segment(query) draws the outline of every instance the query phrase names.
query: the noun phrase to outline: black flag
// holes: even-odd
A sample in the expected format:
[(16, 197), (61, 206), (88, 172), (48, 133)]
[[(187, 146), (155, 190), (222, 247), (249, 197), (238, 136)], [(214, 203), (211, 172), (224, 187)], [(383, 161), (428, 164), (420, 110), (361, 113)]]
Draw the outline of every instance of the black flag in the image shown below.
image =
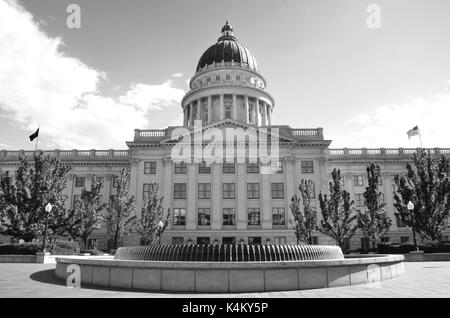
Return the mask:
[(39, 131), (39, 127), (36, 131), (36, 132), (29, 136), (30, 141), (33, 141), (37, 136), (38, 138)]

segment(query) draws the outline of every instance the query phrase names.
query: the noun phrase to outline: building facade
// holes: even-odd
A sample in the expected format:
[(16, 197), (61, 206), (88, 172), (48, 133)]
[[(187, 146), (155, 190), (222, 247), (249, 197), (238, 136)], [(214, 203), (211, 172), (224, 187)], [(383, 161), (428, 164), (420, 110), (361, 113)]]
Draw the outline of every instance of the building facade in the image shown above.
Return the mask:
[[(67, 209), (72, 207), (84, 188), (89, 188), (93, 176), (103, 181), (102, 200), (107, 203), (115, 193), (114, 177), (123, 168), (129, 169), (131, 177), (130, 192), (135, 196), (138, 214), (142, 211), (144, 197), (154, 182), (158, 184), (166, 206), (172, 208), (172, 222), (162, 236), (162, 243), (211, 243), (215, 242), (264, 244), (273, 243), (296, 243), (293, 218), (289, 208), (291, 197), (295, 194), (300, 195), (298, 188), (301, 179), (311, 180), (314, 186), (313, 204), (319, 211), (318, 192), (327, 193), (330, 174), (334, 167), (340, 169), (345, 187), (354, 199), (357, 211), (364, 209), (363, 193), (367, 184), (366, 167), (371, 163), (378, 163), (382, 169), (382, 181), (381, 188), (393, 225), (383, 241), (404, 242), (412, 240), (412, 232), (394, 217), (393, 194), (394, 175), (403, 171), (406, 163), (417, 149), (377, 149), (329, 148), (331, 140), (324, 139), (323, 128), (292, 128), (286, 125), (272, 125), (272, 115), (275, 110), (275, 101), (266, 88), (266, 80), (259, 71), (256, 60), (250, 51), (234, 35), (232, 26), (227, 21), (219, 39), (204, 52), (199, 61), (194, 75), (189, 82), (190, 89), (182, 99), (183, 125), (160, 130), (136, 129), (133, 140), (126, 142), (127, 150), (53, 150), (44, 152), (72, 165), (67, 184)], [(173, 159), (173, 151), (179, 141), (174, 135), (176, 130), (191, 135), (195, 143), (196, 126), (202, 124), (201, 132), (212, 130), (224, 132), (229, 128), (247, 131), (264, 132), (267, 136), (276, 135), (279, 141), (278, 157), (268, 165), (241, 159), (237, 151), (233, 161), (219, 162), (180, 162)], [(11, 151), (1, 150), (0, 155), (0, 169), (13, 173), (17, 169), (19, 156), (31, 157), (35, 151)], [(92, 245), (101, 249), (107, 249), (108, 240), (105, 228), (100, 228), (91, 238)], [(318, 233), (314, 233), (314, 244), (335, 244), (332, 240)], [(361, 234), (357, 233), (348, 244), (350, 248), (361, 248)], [(429, 149), (435, 155), (450, 154), (450, 149)], [(139, 237), (131, 235), (125, 244), (132, 245), (139, 244)], [(233, 137), (231, 144), (236, 145)]]

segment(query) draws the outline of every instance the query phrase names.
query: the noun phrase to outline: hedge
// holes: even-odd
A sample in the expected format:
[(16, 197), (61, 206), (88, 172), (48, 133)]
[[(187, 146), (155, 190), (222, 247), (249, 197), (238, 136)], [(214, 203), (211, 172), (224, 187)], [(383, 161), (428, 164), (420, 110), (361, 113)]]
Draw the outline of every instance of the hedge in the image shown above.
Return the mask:
[[(414, 244), (408, 243), (399, 244), (393, 243), (382, 243), (378, 245), (378, 253), (383, 254), (407, 254), (412, 251), (415, 251)], [(450, 243), (446, 242), (437, 242), (435, 243), (419, 244), (418, 246), (419, 250), (423, 251), (426, 253), (450, 253)]]
[[(4, 244), (0, 245), (0, 255), (34, 255), (38, 252), (42, 251), (42, 243), (24, 243), (20, 244)], [(61, 241), (57, 242), (53, 242), (46, 244), (46, 248), (51, 254), (56, 255), (73, 255), (77, 254), (80, 250), (76, 242)]]

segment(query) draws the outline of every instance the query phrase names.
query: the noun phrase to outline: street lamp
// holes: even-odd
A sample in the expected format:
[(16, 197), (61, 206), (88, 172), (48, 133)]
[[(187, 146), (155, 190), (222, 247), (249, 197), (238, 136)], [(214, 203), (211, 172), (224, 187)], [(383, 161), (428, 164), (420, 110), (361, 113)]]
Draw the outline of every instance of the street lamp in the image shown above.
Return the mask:
[(418, 251), (417, 240), (416, 242), (415, 224), (414, 215), (413, 211), (415, 206), (410, 200), (407, 205), (407, 208), (410, 213), (411, 217), (412, 227), (413, 236), (414, 246), (415, 250)]
[(158, 226), (159, 224), (159, 229), (158, 233), (159, 231), (158, 235), (159, 237), (158, 236), (159, 240), (159, 246), (161, 243), (161, 236), (163, 231), (164, 225), (165, 224), (161, 221), (159, 221)]
[(45, 207), (46, 217), (46, 221), (44, 230), (43, 241), (42, 250), (45, 254), (45, 248), (46, 238), (48, 223), (48, 216), (52, 209), (52, 206), (49, 202)]

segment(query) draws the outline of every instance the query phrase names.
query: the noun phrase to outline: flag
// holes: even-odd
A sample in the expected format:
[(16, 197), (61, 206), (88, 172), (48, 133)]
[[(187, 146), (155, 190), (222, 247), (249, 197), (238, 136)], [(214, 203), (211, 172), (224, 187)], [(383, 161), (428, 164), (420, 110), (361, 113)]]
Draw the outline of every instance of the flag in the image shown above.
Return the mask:
[(29, 136), (30, 141), (32, 141), (36, 138), (38, 137), (39, 131), (39, 127), (36, 131), (36, 132)]
[(416, 126), (414, 127), (408, 131), (407, 130), (408, 139), (412, 138), (411, 137), (419, 134), (419, 130), (418, 126)]

